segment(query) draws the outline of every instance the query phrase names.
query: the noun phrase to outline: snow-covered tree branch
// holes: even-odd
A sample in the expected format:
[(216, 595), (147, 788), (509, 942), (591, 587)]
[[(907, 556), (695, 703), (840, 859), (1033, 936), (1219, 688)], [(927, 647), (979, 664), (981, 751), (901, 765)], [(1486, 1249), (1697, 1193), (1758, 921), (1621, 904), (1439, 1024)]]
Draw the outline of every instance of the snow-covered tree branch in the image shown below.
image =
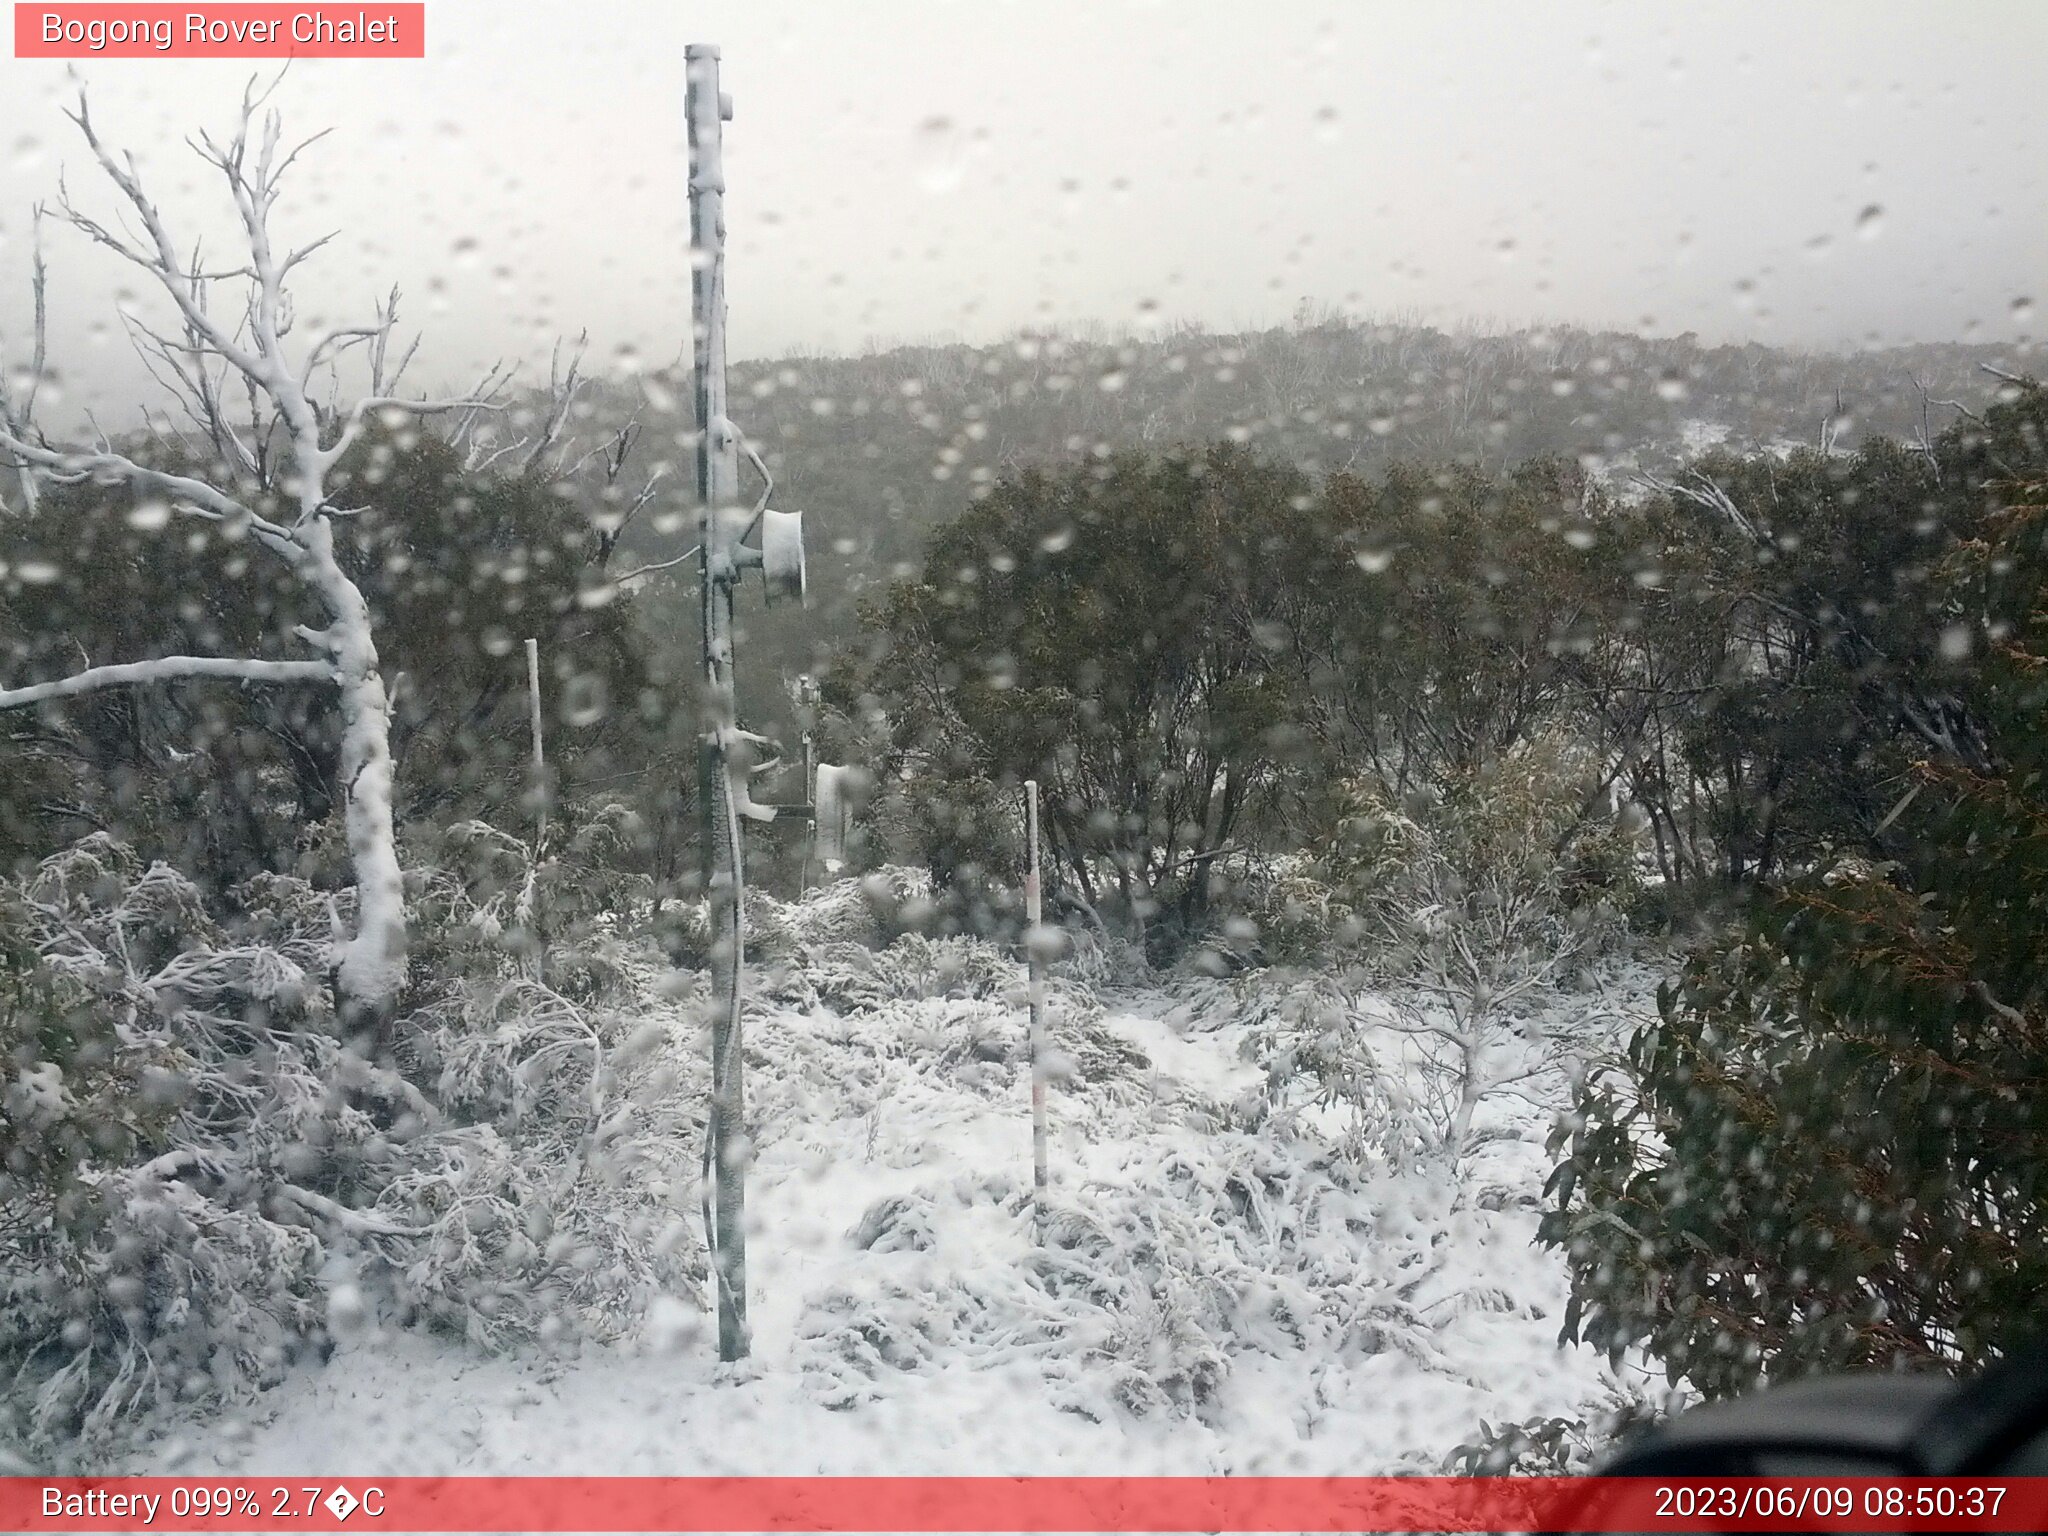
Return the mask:
[(106, 688), (179, 681), (187, 679), (215, 678), (257, 683), (333, 682), (336, 670), (326, 663), (314, 661), (274, 661), (225, 657), (168, 656), (140, 662), (93, 667), (58, 680), (12, 688), (0, 688), (0, 711), (21, 708), (49, 700), (76, 696)]
[[(336, 555), (328, 479), (374, 419), (493, 409), (494, 374), (479, 396), (425, 401), (393, 392), (411, 352), (387, 367), (387, 348), (397, 324), (397, 294), (378, 305), (369, 324), (330, 327), (301, 349), (288, 345), (293, 311), (286, 279), (332, 236), (282, 250), (273, 237), (273, 214), (292, 164), (321, 134), (287, 148), (278, 115), (251, 83), (232, 132), (223, 142), (203, 133), (192, 147), (227, 186), (248, 258), (208, 267), (174, 238), (169, 221), (147, 191), (133, 155), (116, 152), (101, 139), (83, 93), (70, 117), (124, 205), (124, 220), (110, 223), (85, 213), (63, 191), (58, 212), (73, 228), (145, 274), (177, 313), (174, 324), (157, 328), (135, 320), (128, 331), (146, 365), (201, 433), (218, 469), (174, 474), (117, 449), (102, 435), (89, 445), (56, 443), (34, 425), (28, 410), (0, 401), (0, 455), (29, 485), (101, 482), (169, 501), (174, 511), (238, 527), (280, 560), (324, 610), (325, 627), (297, 629), (296, 638), (322, 653), (318, 660), (175, 657), (87, 670), (67, 679), (0, 690), (0, 706), (13, 707), (109, 687), (204, 677), (267, 682), (332, 682), (341, 721), (341, 781), (347, 790), (346, 833), (358, 894), (356, 931), (344, 941), (337, 976), (342, 997), (365, 1023), (380, 1019), (396, 996), (406, 968), (406, 920), (392, 813), (391, 701), (381, 670), (367, 601)], [(312, 380), (358, 350), (368, 362), (368, 392), (346, 405), (315, 400)], [(32, 378), (41, 371), (42, 268), (37, 263), (37, 345)], [(246, 425), (230, 422), (227, 403), (239, 394), (247, 403)], [(213, 289), (224, 284), (235, 290), (236, 303), (215, 303)]]

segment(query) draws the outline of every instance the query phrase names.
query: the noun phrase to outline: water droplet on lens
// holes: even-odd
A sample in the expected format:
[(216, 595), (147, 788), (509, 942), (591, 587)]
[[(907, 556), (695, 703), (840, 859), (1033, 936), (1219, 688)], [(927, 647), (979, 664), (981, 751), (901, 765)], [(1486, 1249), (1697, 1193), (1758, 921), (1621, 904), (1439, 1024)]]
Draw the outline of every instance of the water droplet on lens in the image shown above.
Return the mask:
[(923, 121), (915, 131), (920, 185), (928, 192), (935, 194), (949, 193), (960, 186), (965, 177), (964, 148), (958, 125), (950, 117), (934, 116)]
[(606, 713), (606, 687), (602, 677), (588, 673), (578, 673), (570, 679), (564, 693), (562, 708), (564, 717), (571, 726), (587, 727), (602, 719)]

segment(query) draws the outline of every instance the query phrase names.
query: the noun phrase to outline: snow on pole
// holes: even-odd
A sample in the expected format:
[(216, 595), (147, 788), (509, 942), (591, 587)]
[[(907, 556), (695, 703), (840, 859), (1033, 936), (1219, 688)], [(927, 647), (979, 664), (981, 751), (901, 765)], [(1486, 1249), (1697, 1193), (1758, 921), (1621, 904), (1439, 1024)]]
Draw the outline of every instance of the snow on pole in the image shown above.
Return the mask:
[(810, 889), (812, 864), (818, 856), (818, 830), (820, 823), (817, 785), (818, 781), (814, 727), (818, 690), (816, 682), (809, 673), (798, 678), (797, 689), (798, 712), (801, 720), (804, 782), (811, 797), (811, 809), (805, 832), (804, 852), (800, 872), (799, 894)]
[(694, 43), (686, 48), (693, 329), (696, 486), (700, 510), (700, 578), (705, 728), (700, 744), (701, 831), (710, 937), (713, 1010), (711, 1022), (712, 1083), (706, 1146), (707, 1209), (721, 1361), (734, 1362), (750, 1353), (746, 1317), (744, 1092), (741, 1015), (744, 956), (743, 858), (734, 769), (726, 744), (736, 736), (733, 637), (733, 604), (740, 530), (733, 526), (738, 493), (738, 435), (727, 413), (722, 127), (732, 110), (719, 85), (719, 49)]
[(535, 856), (537, 862), (544, 844), (547, 828), (547, 809), (541, 696), (537, 638), (529, 637), (525, 641), (532, 755), (532, 778), (536, 817)]
[(760, 515), (762, 567), (768, 598), (793, 597), (801, 603), (806, 600), (806, 574), (802, 535), (802, 513), (764, 509)]
[(1040, 930), (1042, 916), (1038, 818), (1038, 783), (1026, 781), (1027, 867), (1025, 890), (1027, 926), (1026, 936), (1029, 1002), (1029, 1036), (1033, 1130), (1033, 1193), (1034, 1231), (1039, 1242), (1043, 1243), (1046, 1216), (1047, 1164), (1047, 1122), (1046, 1085), (1048, 1069), (1044, 1036), (1044, 998)]
[(813, 796), (814, 857), (827, 875), (837, 874), (844, 866), (850, 821), (850, 803), (847, 791), (847, 768), (838, 765), (818, 764), (815, 770)]

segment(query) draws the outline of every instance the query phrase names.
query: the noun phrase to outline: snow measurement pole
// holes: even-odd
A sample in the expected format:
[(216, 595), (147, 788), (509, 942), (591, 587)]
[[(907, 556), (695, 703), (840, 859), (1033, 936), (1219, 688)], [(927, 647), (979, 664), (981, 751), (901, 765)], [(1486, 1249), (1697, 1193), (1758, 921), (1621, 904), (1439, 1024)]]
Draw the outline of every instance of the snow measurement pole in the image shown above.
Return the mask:
[(1047, 1068), (1043, 1018), (1044, 1004), (1041, 921), (1042, 917), (1037, 781), (1026, 781), (1027, 869), (1025, 890), (1027, 926), (1026, 945), (1028, 963), (1029, 1035), (1033, 1129), (1033, 1194), (1034, 1228), (1037, 1239), (1043, 1243), (1046, 1214), (1047, 1166)]
[(807, 820), (799, 887), (799, 893), (808, 891), (811, 885), (812, 869), (817, 853), (818, 824), (815, 787), (817, 775), (815, 740), (815, 720), (819, 698), (819, 688), (814, 678), (809, 673), (799, 676), (797, 688), (798, 709), (802, 738), (804, 784), (813, 787), (812, 811)]
[(546, 839), (548, 812), (543, 733), (543, 717), (540, 682), (537, 637), (525, 639), (531, 745), (531, 773), (535, 818), (534, 860), (539, 863)]
[(699, 793), (703, 873), (709, 917), (712, 982), (712, 1085), (705, 1161), (707, 1234), (717, 1299), (719, 1358), (730, 1363), (749, 1354), (746, 1314), (744, 1093), (742, 1073), (743, 869), (739, 808), (732, 793), (736, 716), (733, 640), (734, 589), (738, 579), (738, 443), (726, 410), (725, 245), (722, 127), (732, 111), (719, 86), (719, 49), (695, 43), (686, 49), (697, 495), (699, 506), (703, 732), (699, 744)]

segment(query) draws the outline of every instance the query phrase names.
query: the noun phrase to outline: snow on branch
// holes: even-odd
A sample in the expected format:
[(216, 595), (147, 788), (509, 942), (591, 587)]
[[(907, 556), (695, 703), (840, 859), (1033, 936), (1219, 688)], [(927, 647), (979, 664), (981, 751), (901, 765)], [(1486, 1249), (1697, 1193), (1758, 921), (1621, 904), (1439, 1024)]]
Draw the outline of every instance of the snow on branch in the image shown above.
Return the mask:
[[(99, 138), (83, 91), (70, 117), (140, 225), (139, 236), (117, 231), (75, 207), (65, 191), (58, 207), (71, 226), (148, 274), (176, 305), (183, 323), (182, 340), (144, 329), (142, 343), (189, 401), (215, 441), (229, 448), (245, 469), (258, 470), (259, 458), (224, 422), (209, 367), (217, 360), (241, 376), (253, 396), (265, 396), (293, 441), (302, 522), (320, 514), (323, 476), (352, 448), (372, 413), (397, 412), (418, 415), (495, 409), (487, 379), (484, 398), (413, 400), (391, 394), (413, 353), (408, 346), (394, 370), (387, 365), (387, 348), (397, 322), (397, 292), (378, 305), (371, 323), (333, 327), (314, 340), (297, 363), (287, 353), (292, 308), (285, 286), (288, 275), (334, 238), (328, 234), (281, 254), (273, 244), (269, 220), (288, 169), (322, 133), (285, 149), (278, 113), (267, 113), (258, 129), (255, 116), (265, 97), (251, 82), (233, 135), (223, 143), (204, 133), (192, 146), (225, 179), (250, 254), (248, 263), (215, 270), (181, 257), (160, 210), (147, 193), (132, 155), (117, 155)], [(358, 347), (367, 351), (372, 392), (344, 412), (331, 442), (323, 442), (328, 424), (309, 392), (317, 372)], [(207, 304), (207, 287), (219, 279), (248, 282), (240, 323), (229, 326)]]
[(41, 470), (46, 478), (61, 484), (76, 484), (91, 480), (111, 481), (166, 494), (180, 511), (248, 529), (272, 548), (286, 552), (292, 546), (290, 531), (253, 511), (233, 496), (199, 479), (152, 469), (110, 449), (86, 452), (56, 450), (29, 442), (0, 425), (0, 450), (22, 464)]
[[(215, 449), (224, 469), (214, 481), (151, 468), (120, 452), (102, 432), (89, 441), (55, 446), (17, 410), (0, 414), (0, 463), (50, 484), (115, 483), (167, 499), (175, 510), (246, 531), (283, 559), (326, 616), (326, 627), (299, 631), (327, 655), (307, 661), (180, 657), (86, 670), (69, 679), (0, 691), (2, 709), (109, 687), (207, 676), (250, 682), (321, 682), (334, 687), (347, 835), (357, 894), (356, 932), (345, 940), (337, 976), (352, 1031), (374, 1035), (387, 1025), (406, 972), (406, 897), (394, 834), (390, 693), (382, 674), (370, 606), (341, 560), (332, 523), (348, 514), (331, 500), (327, 481), (374, 415), (467, 411), (466, 425), (494, 404), (498, 373), (487, 376), (482, 399), (411, 400), (394, 392), (412, 350), (390, 368), (387, 349), (398, 317), (395, 289), (366, 325), (343, 325), (287, 350), (294, 317), (286, 280), (332, 236), (287, 249), (272, 244), (271, 216), (288, 170), (318, 135), (287, 148), (276, 111), (260, 112), (271, 91), (250, 83), (232, 134), (222, 141), (203, 133), (191, 146), (226, 182), (247, 256), (209, 264), (196, 246), (183, 256), (130, 154), (116, 153), (100, 139), (83, 91), (69, 116), (124, 203), (122, 220), (106, 224), (75, 207), (60, 180), (59, 211), (78, 232), (145, 272), (175, 305), (180, 321), (157, 328), (133, 321), (128, 331), (153, 378), (168, 389)], [(360, 355), (370, 376), (364, 399), (315, 404), (311, 384), (346, 354)], [(210, 303), (214, 283), (241, 286), (239, 307)], [(272, 489), (285, 490), (296, 510), (264, 516)], [(227, 421), (227, 400), (247, 400), (246, 431)]]
[(145, 661), (93, 667), (61, 679), (9, 689), (0, 688), (0, 711), (20, 708), (53, 699), (74, 696), (108, 688), (177, 681), (193, 678), (219, 678), (251, 683), (334, 682), (338, 676), (333, 666), (323, 661), (277, 661), (221, 657), (169, 656)]
[(1700, 471), (1690, 471), (1685, 480), (1669, 480), (1647, 475), (1637, 477), (1641, 483), (1657, 493), (1682, 499), (1723, 519), (1742, 536), (1754, 543), (1767, 547), (1773, 542), (1770, 533), (1744, 513), (1725, 489), (1711, 477)]
[(388, 396), (374, 396), (360, 399), (354, 404), (340, 433), (330, 447), (319, 451), (318, 460), (323, 468), (330, 467), (343, 456), (356, 440), (371, 413), (395, 413), (419, 416), (435, 415), (461, 410), (487, 410), (496, 408), (496, 402), (487, 398), (464, 397), (439, 400), (419, 400)]
[[(17, 439), (33, 435), (34, 410), (46, 360), (47, 312), (47, 272), (41, 237), (43, 210), (39, 204), (33, 214), (31, 289), (33, 300), (33, 315), (31, 349), (23, 398), (18, 403), (11, 397), (7, 380), (8, 369), (4, 353), (0, 353), (0, 430)], [(38, 501), (36, 480), (32, 467), (16, 457), (25, 509), (34, 512)]]

